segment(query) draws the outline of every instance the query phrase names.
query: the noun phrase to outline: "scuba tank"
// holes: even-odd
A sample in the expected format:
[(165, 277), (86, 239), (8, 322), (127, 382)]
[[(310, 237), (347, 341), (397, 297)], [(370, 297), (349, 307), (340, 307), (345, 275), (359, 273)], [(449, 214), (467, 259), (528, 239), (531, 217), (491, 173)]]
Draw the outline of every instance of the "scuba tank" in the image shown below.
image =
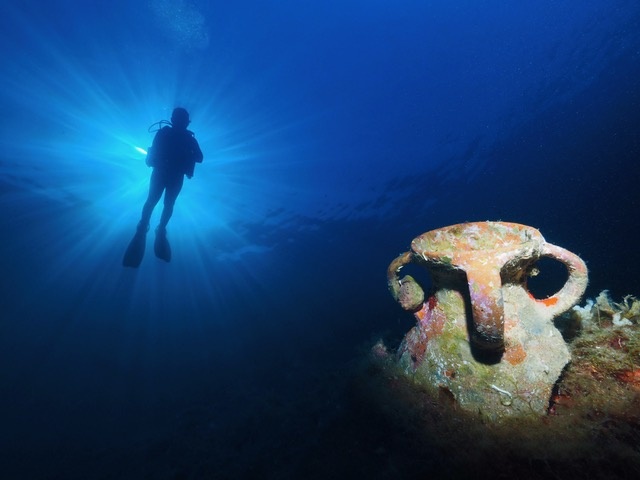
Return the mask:
[[(158, 161), (157, 154), (154, 147), (150, 146), (147, 150), (147, 156), (146, 154), (145, 162), (148, 167), (153, 167), (157, 166)], [(148, 133), (156, 133), (166, 126), (172, 126), (171, 122), (166, 120), (162, 120), (154, 123), (148, 127)]]

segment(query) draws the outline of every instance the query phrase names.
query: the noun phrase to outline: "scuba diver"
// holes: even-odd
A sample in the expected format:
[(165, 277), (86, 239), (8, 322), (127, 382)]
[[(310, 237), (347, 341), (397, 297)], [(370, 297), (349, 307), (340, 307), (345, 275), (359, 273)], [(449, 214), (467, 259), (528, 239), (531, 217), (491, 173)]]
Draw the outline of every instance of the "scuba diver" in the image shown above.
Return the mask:
[(147, 234), (152, 213), (156, 205), (164, 192), (164, 205), (159, 224), (156, 230), (156, 236), (154, 250), (157, 257), (167, 262), (171, 261), (171, 251), (166, 234), (166, 227), (172, 215), (175, 202), (182, 188), (185, 174), (190, 180), (194, 173), (195, 163), (201, 163), (203, 159), (203, 154), (193, 132), (187, 129), (190, 122), (189, 115), (186, 109), (178, 107), (173, 110), (170, 123), (164, 120), (149, 127), (160, 126), (148, 151), (146, 161), (147, 165), (153, 168), (151, 176), (148, 196), (142, 210), (141, 218), (138, 224), (136, 232), (128, 247), (123, 259), (123, 266), (137, 268), (141, 262), (144, 255)]

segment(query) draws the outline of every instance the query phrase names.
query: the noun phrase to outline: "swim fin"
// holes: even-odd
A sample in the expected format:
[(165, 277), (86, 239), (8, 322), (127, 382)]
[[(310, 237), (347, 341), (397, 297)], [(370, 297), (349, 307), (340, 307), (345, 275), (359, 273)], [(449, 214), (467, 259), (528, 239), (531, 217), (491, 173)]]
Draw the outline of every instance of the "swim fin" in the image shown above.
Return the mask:
[(166, 229), (159, 226), (156, 230), (156, 236), (154, 246), (155, 255), (159, 258), (166, 261), (166, 262), (170, 262), (171, 258), (171, 249), (168, 241), (166, 235)]
[(148, 229), (148, 225), (144, 226), (138, 225), (136, 233), (130, 242), (125, 252), (122, 263), (124, 267), (128, 267), (137, 268), (140, 264), (144, 256), (146, 244), (146, 236)]

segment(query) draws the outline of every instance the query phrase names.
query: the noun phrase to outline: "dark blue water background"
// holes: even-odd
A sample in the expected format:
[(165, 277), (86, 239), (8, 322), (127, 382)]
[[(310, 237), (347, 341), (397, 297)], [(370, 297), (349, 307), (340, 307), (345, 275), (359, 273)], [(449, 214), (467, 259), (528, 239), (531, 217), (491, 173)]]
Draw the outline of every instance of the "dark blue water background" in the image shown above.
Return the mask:
[[(464, 221), (505, 220), (536, 226), (549, 241), (581, 255), (590, 268), (589, 297), (607, 288), (618, 302), (625, 294), (640, 295), (638, 234), (640, 135), (640, 3), (630, 0), (504, 1), (232, 1), (164, 0), (103, 2), (10, 0), (2, 6), (0, 52), (0, 459), (4, 478), (199, 478), (296, 478), (333, 421), (345, 422), (345, 373), (368, 345), (382, 336), (393, 342), (411, 327), (413, 320), (394, 303), (386, 290), (386, 266), (421, 232)], [(154, 258), (151, 245), (139, 270), (123, 269), (120, 259), (138, 220), (150, 173), (136, 147), (147, 148), (152, 138), (146, 127), (168, 116), (175, 105), (186, 106), (206, 160), (185, 184), (168, 231), (175, 256), (169, 265)], [(535, 282), (537, 290), (551, 294), (565, 274), (552, 266)]]

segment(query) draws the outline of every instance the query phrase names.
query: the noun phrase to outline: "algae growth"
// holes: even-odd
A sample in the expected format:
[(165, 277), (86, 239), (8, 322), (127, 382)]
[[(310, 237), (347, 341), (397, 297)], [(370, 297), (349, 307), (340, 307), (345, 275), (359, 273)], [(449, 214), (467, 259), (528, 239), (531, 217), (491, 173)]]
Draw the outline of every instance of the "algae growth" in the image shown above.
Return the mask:
[(501, 422), (492, 422), (462, 409), (444, 388), (434, 393), (410, 375), (380, 340), (365, 361), (356, 381), (359, 401), (390, 425), (395, 425), (403, 440), (412, 442), (412, 452), (439, 452), (443, 459), (430, 473), (432, 478), (470, 477), (480, 472), (500, 472), (500, 478), (588, 478), (615, 479), (640, 478), (640, 300), (633, 296), (627, 296), (615, 303), (605, 291), (582, 306), (577, 306), (555, 320), (571, 351), (571, 361), (562, 374), (550, 399), (546, 414), (536, 417), (508, 418)]

